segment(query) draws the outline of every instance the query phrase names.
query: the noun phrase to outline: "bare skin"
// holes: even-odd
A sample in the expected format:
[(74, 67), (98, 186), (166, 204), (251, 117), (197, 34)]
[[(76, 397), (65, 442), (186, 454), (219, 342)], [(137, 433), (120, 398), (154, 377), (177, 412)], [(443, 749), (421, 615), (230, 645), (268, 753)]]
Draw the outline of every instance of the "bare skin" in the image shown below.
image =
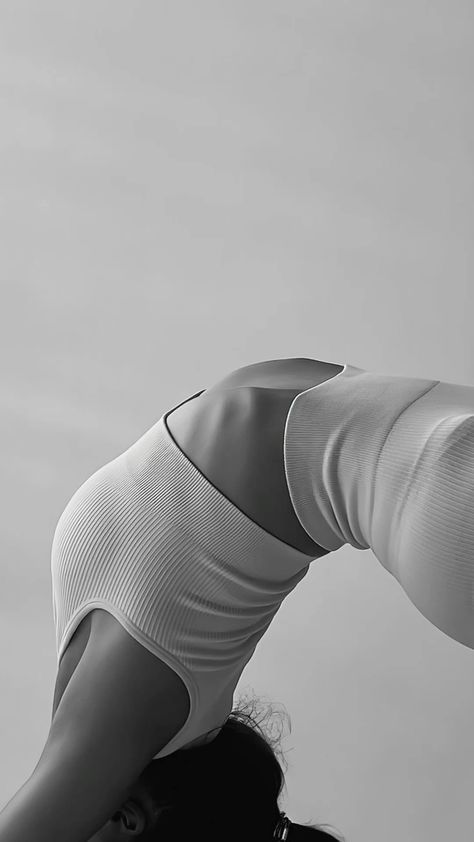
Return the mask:
[(156, 832), (157, 816), (150, 797), (138, 781), (131, 789), (128, 797), (122, 807), (102, 828), (89, 838), (88, 842), (122, 842), (139, 839), (143, 842), (156, 840)]
[(166, 417), (167, 427), (180, 448), (202, 473), (245, 514), (279, 539), (316, 560), (328, 552), (313, 541), (301, 525), (292, 506), (285, 475), (283, 459), (283, 437), (286, 418), (292, 401), (297, 394), (331, 378), (340, 372), (344, 366), (307, 359), (295, 359), (262, 362), (233, 372), (201, 395), (177, 408)]

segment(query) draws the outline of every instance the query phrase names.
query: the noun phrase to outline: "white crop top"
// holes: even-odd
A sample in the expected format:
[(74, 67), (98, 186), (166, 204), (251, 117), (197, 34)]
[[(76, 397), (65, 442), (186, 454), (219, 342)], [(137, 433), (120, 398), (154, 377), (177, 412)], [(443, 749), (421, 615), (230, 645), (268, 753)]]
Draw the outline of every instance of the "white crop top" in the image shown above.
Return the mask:
[(250, 519), (213, 486), (178, 447), (165, 423), (167, 413), (127, 450), (95, 472), (73, 495), (60, 517), (53, 538), (51, 563), (53, 606), (58, 663), (81, 619), (96, 606), (108, 610), (136, 640), (165, 662), (182, 678), (190, 696), (190, 711), (185, 725), (157, 755), (156, 759), (213, 736), (224, 723), (232, 709), (234, 689), (245, 666), (282, 603), (308, 571), (309, 557), (278, 539)]

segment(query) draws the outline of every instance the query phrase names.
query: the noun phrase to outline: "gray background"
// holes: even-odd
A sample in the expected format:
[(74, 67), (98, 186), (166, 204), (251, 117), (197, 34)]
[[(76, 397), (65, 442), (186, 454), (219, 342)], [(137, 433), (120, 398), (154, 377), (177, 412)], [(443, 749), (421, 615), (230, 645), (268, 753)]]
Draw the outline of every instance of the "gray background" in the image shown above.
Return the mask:
[[(473, 112), (473, 15), (471, 2), (252, 0), (184, 2), (27, 2), (12, 0), (0, 5), (0, 183), (1, 547), (0, 586), (1, 728), (0, 805), (18, 790), (37, 764), (49, 727), (56, 666), (49, 563), (52, 537), (58, 517), (73, 492), (92, 472), (130, 446), (169, 407), (242, 365), (268, 359), (305, 356), (386, 373), (474, 384), (472, 328)], [(289, 713), (283, 744), (289, 765), (283, 808), (297, 821), (330, 822), (352, 842), (467, 842), (472, 839), (474, 653), (429, 624), (372, 555), (346, 547), (314, 563), (302, 586), (290, 595), (243, 675), (238, 690), (252, 689)]]

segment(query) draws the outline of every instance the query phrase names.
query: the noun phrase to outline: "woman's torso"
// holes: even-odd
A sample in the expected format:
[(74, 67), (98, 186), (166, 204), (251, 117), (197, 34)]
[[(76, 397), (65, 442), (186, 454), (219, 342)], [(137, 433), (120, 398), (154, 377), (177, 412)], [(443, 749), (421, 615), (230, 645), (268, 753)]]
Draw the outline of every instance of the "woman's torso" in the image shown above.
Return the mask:
[[(244, 513), (268, 532), (314, 559), (329, 552), (314, 543), (298, 521), (290, 499), (284, 469), (283, 438), (286, 419), (291, 403), (296, 395), (337, 375), (345, 366), (310, 359), (290, 358), (266, 361), (237, 369), (209, 388), (202, 394), (171, 411), (166, 418), (167, 427), (180, 448), (210, 482)], [(84, 617), (73, 634), (59, 664), (53, 702), (53, 717), (65, 689), (81, 658), (93, 628), (98, 635), (105, 624), (116, 623), (112, 615), (97, 607)], [(164, 675), (169, 668), (162, 664)]]

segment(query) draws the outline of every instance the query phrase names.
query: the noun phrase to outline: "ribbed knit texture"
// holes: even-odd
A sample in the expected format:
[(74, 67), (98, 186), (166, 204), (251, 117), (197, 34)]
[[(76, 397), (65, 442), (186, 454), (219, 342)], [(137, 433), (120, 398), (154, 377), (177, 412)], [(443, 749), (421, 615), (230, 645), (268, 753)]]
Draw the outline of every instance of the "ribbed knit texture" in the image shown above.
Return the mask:
[(314, 541), (331, 551), (348, 543), (357, 549), (371, 549), (384, 568), (396, 578), (413, 604), (433, 625), (458, 642), (474, 649), (474, 388), (434, 380), (378, 375), (347, 364), (337, 376), (296, 396), (287, 417), (284, 440), (285, 469), (290, 496), (300, 523)]
[(307, 573), (309, 557), (279, 540), (251, 520), (215, 488), (180, 450), (165, 424), (166, 414), (125, 452), (95, 472), (75, 493), (60, 516), (53, 538), (51, 564), (54, 616), (58, 662), (81, 619), (96, 606), (107, 610), (143, 645), (176, 671), (186, 685), (190, 698), (190, 711), (186, 724), (155, 757), (164, 757), (224, 723), (232, 709), (234, 689), (248, 660), (285, 598)]
[[(307, 574), (309, 557), (279, 540), (251, 520), (213, 486), (178, 448), (165, 424), (167, 413), (129, 449), (94, 473), (74, 494), (60, 517), (53, 538), (51, 568), (58, 663), (81, 619), (96, 606), (110, 611), (135, 639), (175, 670), (185, 683), (191, 700), (187, 723), (156, 757), (163, 757), (223, 725), (232, 708), (234, 690), (243, 670), (284, 599)], [(340, 374), (297, 395), (290, 406), (285, 427), (283, 453), (288, 490), (300, 523), (313, 540), (330, 551), (349, 543), (357, 549), (372, 549), (377, 559), (398, 581), (411, 601), (428, 620), (452, 638), (474, 649), (474, 388), (430, 380), (378, 375), (347, 364)]]

